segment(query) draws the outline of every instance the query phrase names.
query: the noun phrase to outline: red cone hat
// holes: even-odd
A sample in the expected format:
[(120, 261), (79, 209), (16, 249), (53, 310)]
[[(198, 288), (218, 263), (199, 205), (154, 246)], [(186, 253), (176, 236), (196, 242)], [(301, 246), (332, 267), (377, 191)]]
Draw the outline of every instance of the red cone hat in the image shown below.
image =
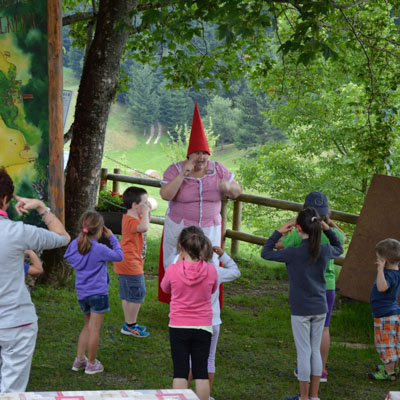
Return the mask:
[(208, 144), (199, 112), (197, 102), (196, 102), (194, 110), (193, 119), (192, 123), (188, 149), (187, 151), (187, 155), (191, 154), (198, 151), (205, 151), (210, 155), (209, 145)]

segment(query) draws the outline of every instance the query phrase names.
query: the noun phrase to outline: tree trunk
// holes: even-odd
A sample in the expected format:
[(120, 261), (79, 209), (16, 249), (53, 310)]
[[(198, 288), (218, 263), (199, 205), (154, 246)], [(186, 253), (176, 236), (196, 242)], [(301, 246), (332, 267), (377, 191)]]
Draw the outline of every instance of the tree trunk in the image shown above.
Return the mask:
[[(65, 185), (65, 205), (66, 227), (72, 238), (76, 237), (80, 230), (79, 221), (82, 214), (88, 209), (93, 209), (95, 205), (98, 186), (100, 181), (100, 171), (104, 147), (106, 128), (111, 104), (116, 93), (119, 64), (130, 32), (114, 26), (122, 20), (127, 18), (130, 11), (136, 7), (136, 0), (100, 0), (96, 23), (95, 34), (87, 55), (87, 59), (84, 65), (79, 88), (72, 131), (69, 160), (67, 166)], [(62, 258), (64, 251), (62, 249), (50, 252), (55, 254), (45, 255), (46, 263), (45, 281), (54, 284), (63, 284), (71, 274), (71, 269), (65, 266)]]

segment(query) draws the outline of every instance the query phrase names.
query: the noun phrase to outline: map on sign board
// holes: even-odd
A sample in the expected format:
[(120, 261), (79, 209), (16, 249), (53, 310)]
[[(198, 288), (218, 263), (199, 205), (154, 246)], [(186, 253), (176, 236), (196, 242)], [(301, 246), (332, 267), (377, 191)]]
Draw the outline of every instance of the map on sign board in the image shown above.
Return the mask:
[(48, 178), (49, 150), (48, 73), (47, 44), (47, 1), (19, 0), (7, 0), (0, 3), (0, 155), (0, 166), (5, 168), (13, 179), (15, 186), (15, 192), (19, 195), (39, 198), (43, 200), (48, 200)]

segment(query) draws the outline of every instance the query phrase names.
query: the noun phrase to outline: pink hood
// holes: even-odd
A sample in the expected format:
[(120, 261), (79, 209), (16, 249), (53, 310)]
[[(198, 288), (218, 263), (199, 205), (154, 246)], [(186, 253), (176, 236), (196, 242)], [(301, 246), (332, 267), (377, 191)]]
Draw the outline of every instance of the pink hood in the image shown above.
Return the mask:
[(217, 290), (218, 284), (218, 278), (215, 266), (204, 261), (195, 262), (179, 261), (178, 263), (169, 265), (165, 272), (164, 277), (160, 285), (162, 289), (165, 293), (171, 293), (170, 314), (170, 326), (212, 326), (212, 318), (211, 295)]
[(196, 285), (200, 283), (206, 279), (208, 275), (208, 269), (207, 267), (208, 263), (202, 260), (201, 261), (195, 262), (182, 261), (181, 263), (177, 264), (178, 268), (177, 272), (178, 272), (179, 276), (184, 283), (188, 286), (192, 286)]

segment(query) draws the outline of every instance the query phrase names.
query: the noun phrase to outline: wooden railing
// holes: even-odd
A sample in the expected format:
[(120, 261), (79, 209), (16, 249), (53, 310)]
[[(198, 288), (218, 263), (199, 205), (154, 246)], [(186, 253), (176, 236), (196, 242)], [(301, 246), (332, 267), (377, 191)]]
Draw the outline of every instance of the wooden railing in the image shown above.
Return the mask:
[[(303, 203), (293, 202), (250, 194), (242, 193), (238, 198), (234, 200), (232, 224), (232, 229), (227, 229), (227, 213), (228, 199), (222, 200), (221, 213), (224, 228), (223, 237), (231, 239), (231, 254), (236, 254), (239, 250), (240, 241), (263, 246), (267, 238), (247, 233), (241, 232), (241, 227), (242, 203), (255, 204), (272, 208), (297, 212), (303, 208)], [(121, 175), (119, 169), (114, 169), (114, 173), (108, 173), (107, 169), (103, 168), (101, 172), (101, 178), (100, 191), (107, 190), (107, 180), (113, 181), (113, 192), (120, 193), (120, 182), (136, 184), (154, 187), (161, 187), (161, 182), (156, 179), (129, 176)], [(351, 224), (356, 224), (359, 216), (358, 215), (336, 210), (331, 210), (330, 218), (335, 220)], [(164, 217), (151, 216), (151, 223), (160, 225), (164, 225)], [(342, 265), (344, 256), (334, 260), (336, 264)]]

